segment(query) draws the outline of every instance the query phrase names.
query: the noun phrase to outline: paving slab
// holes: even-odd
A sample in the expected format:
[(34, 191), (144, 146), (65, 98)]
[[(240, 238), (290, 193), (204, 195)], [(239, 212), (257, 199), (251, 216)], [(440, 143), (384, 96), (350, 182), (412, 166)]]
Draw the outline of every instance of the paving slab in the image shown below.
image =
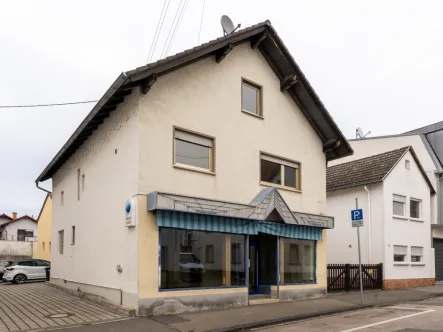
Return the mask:
[(151, 319), (169, 326), (181, 332), (187, 332), (191, 331), (198, 332), (233, 332), (305, 319), (377, 306), (385, 306), (398, 303), (423, 300), (443, 295), (443, 286), (438, 286), (404, 290), (382, 291), (370, 291), (364, 293), (364, 306), (360, 305), (360, 292), (337, 295), (332, 295), (321, 298), (299, 301), (285, 302), (219, 310), (184, 313), (173, 315), (155, 316)]
[(124, 317), (99, 306), (85, 301), (74, 296), (65, 293), (43, 282), (34, 282), (19, 285), (8, 283), (0, 283), (0, 332), (42, 330), (73, 326), (118, 320), (124, 319)]

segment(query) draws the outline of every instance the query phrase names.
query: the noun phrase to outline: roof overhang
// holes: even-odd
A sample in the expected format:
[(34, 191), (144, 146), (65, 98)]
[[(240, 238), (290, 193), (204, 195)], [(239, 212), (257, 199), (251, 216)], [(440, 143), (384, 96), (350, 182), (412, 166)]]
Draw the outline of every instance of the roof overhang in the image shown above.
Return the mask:
[[(163, 210), (227, 217), (241, 219), (246, 219), (264, 221), (275, 210), (279, 213), (283, 221), (288, 224), (308, 226), (330, 229), (334, 228), (334, 218), (329, 216), (319, 215), (290, 211), (283, 199), (275, 188), (268, 188), (272, 190), (264, 189), (251, 204), (242, 204), (196, 197), (160, 192), (151, 192), (148, 196), (148, 211)], [(259, 202), (255, 201), (260, 195), (262, 196)]]
[(51, 178), (56, 171), (65, 163), (80, 146), (116, 108), (133, 89), (140, 86), (142, 93), (147, 93), (159, 77), (203, 58), (212, 56), (217, 63), (223, 60), (232, 48), (241, 43), (250, 42), (252, 47), (259, 50), (280, 80), (282, 91), (287, 91), (298, 105), (323, 142), (323, 148), (327, 161), (347, 156), (354, 152), (290, 53), (268, 20), (261, 23), (214, 40), (196, 47), (128, 72), (124, 72), (119, 76), (65, 144), (36, 180), (37, 183)]

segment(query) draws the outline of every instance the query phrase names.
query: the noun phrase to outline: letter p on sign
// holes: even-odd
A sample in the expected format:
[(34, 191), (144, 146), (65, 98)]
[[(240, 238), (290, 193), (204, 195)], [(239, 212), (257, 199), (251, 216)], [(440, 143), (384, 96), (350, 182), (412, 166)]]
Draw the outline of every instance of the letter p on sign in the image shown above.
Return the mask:
[(363, 220), (363, 213), (362, 209), (355, 209), (357, 210), (352, 210), (351, 213), (351, 220), (354, 221), (358, 221)]

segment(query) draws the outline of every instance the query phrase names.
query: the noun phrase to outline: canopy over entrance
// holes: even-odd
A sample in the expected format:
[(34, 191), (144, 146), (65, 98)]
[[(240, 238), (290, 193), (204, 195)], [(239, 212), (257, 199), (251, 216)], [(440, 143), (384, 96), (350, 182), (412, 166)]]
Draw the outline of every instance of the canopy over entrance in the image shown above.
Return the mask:
[(157, 226), (162, 227), (167, 227), (242, 234), (258, 234), (258, 232), (292, 238), (315, 240), (321, 240), (321, 229), (334, 227), (334, 218), (328, 216), (309, 214), (291, 211), (281, 195), (276, 188), (268, 188), (261, 191), (250, 204), (241, 204), (159, 192), (153, 192), (148, 195), (148, 211), (158, 210), (157, 217)]

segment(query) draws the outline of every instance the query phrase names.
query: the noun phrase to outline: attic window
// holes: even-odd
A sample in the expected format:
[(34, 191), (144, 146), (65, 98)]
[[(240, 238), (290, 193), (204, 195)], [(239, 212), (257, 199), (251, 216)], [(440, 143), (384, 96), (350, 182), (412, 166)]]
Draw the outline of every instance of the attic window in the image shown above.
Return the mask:
[(242, 98), (242, 111), (256, 115), (262, 117), (262, 88), (258, 85), (246, 80), (242, 79), (242, 88), (241, 92)]
[(408, 170), (410, 170), (410, 161), (409, 160), (405, 160), (405, 168)]

